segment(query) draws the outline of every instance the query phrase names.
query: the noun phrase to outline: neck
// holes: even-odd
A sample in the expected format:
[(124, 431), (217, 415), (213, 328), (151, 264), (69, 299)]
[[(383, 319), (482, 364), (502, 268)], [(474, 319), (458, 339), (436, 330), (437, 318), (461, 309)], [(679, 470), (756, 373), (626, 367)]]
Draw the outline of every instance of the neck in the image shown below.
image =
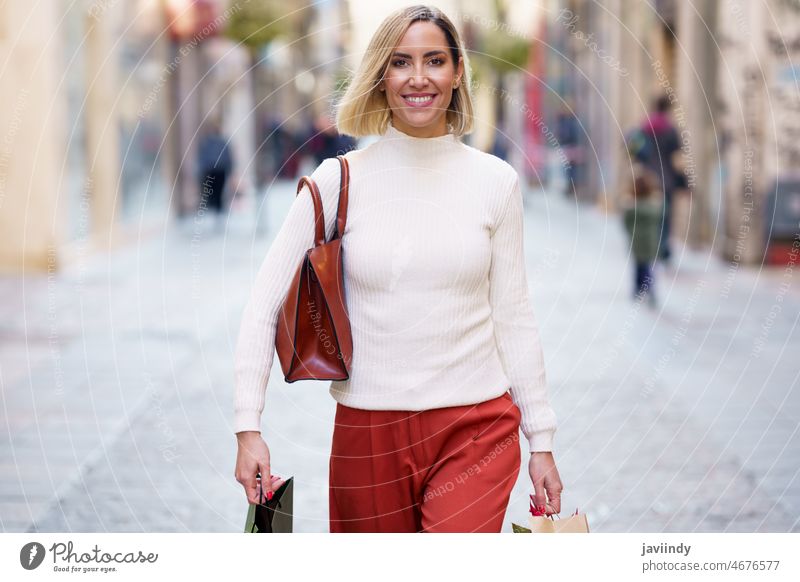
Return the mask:
[(446, 116), (441, 116), (435, 125), (419, 128), (409, 125), (402, 120), (394, 117), (390, 118), (390, 123), (398, 130), (412, 137), (424, 138), (439, 137), (446, 135), (448, 131)]
[(423, 137), (412, 135), (398, 128), (391, 119), (385, 131), (379, 138), (382, 142), (389, 143), (394, 147), (399, 148), (405, 147), (415, 151), (426, 152), (448, 147), (460, 142), (454, 134), (450, 132), (435, 136)]

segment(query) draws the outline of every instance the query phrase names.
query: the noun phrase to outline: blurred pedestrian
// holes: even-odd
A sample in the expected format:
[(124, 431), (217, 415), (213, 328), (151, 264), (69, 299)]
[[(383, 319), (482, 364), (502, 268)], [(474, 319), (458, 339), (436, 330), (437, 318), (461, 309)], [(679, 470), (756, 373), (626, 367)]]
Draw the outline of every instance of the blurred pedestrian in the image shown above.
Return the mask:
[(580, 165), (583, 161), (584, 151), (580, 143), (580, 124), (574, 112), (571, 100), (565, 100), (556, 120), (556, 132), (559, 146), (564, 154), (565, 166), (564, 170), (566, 181), (564, 195), (577, 195), (577, 185), (580, 179)]
[(327, 113), (323, 113), (315, 119), (307, 140), (307, 150), (313, 157), (316, 166), (321, 164), (324, 159), (346, 153), (355, 148), (356, 144), (354, 139), (350, 136), (341, 135), (337, 130), (335, 124), (331, 118)]
[(298, 178), (302, 154), (301, 149), (307, 132), (300, 129), (293, 129), (284, 124), (281, 127), (281, 144), (279, 153), (280, 165), (278, 173), (278, 177), (294, 181)]
[(233, 162), (231, 148), (227, 140), (222, 133), (219, 121), (213, 120), (208, 123), (206, 131), (201, 140), (198, 150), (198, 168), (201, 184), (201, 205), (206, 209), (214, 211), (219, 219), (223, 211), (223, 199), (225, 184), (233, 169)]
[(679, 186), (680, 176), (673, 163), (674, 155), (680, 148), (680, 141), (678, 133), (670, 119), (671, 102), (669, 96), (663, 95), (656, 99), (653, 106), (654, 110), (642, 123), (640, 128), (642, 144), (636, 153), (638, 161), (644, 163), (654, 174), (663, 195), (664, 208), (662, 225), (659, 242), (659, 258), (666, 263), (671, 257), (670, 239), (671, 231), (673, 201), (675, 190)]
[(508, 160), (510, 148), (509, 138), (505, 132), (498, 130), (494, 132), (494, 138), (491, 150), (491, 154), (503, 160)]
[(633, 164), (633, 174), (629, 183), (628, 200), (623, 212), (623, 222), (629, 238), (631, 252), (634, 259), (634, 281), (633, 296), (634, 300), (646, 297), (650, 305), (655, 305), (653, 266), (659, 255), (659, 243), (663, 214), (663, 207), (660, 190), (657, 186), (653, 172), (643, 165), (637, 163)]
[(260, 151), (262, 155), (259, 169), (260, 181), (260, 187), (266, 187), (281, 175), (284, 170), (284, 163), (286, 159), (286, 152), (292, 149), (291, 137), (284, 126), (284, 122), (279, 116), (271, 114), (263, 124)]

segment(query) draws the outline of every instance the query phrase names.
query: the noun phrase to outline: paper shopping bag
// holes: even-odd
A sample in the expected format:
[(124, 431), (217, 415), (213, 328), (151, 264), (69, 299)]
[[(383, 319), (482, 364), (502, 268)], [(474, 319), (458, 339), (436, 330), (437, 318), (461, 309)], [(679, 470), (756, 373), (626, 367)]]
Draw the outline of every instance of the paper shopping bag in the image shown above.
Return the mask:
[(553, 516), (529, 516), (529, 522), (531, 533), (589, 533), (588, 521), (585, 514), (578, 514), (576, 508), (576, 513), (566, 518), (553, 519)]
[(512, 522), (512, 529), (514, 533), (589, 533), (588, 521), (586, 515), (579, 513), (577, 507), (574, 514), (567, 518), (554, 519), (552, 515), (548, 517), (544, 512), (539, 512), (530, 501), (529, 529)]

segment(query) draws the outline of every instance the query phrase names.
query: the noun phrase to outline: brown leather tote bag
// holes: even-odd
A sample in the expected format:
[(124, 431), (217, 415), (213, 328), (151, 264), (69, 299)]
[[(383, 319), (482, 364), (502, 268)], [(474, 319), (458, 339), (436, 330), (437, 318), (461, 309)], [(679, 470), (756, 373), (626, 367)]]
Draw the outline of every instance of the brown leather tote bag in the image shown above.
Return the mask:
[(298, 195), (304, 184), (308, 185), (313, 200), (315, 219), (315, 245), (307, 251), (297, 270), (278, 316), (276, 335), (276, 348), (286, 382), (292, 383), (298, 380), (349, 380), (352, 355), (352, 337), (345, 299), (341, 237), (346, 225), (349, 187), (349, 168), (347, 160), (341, 154), (338, 158), (341, 168), (341, 172), (337, 219), (334, 233), (330, 241), (325, 242), (325, 222), (321, 197), (316, 183), (308, 176), (301, 177), (297, 189)]

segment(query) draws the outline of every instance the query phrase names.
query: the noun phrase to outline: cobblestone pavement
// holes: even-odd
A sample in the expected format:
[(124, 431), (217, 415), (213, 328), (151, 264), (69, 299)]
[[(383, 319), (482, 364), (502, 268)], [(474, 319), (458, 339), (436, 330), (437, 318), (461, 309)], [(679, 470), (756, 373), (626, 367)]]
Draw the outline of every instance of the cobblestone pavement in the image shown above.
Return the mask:
[[(526, 244), (532, 297), (542, 331), (552, 401), (559, 419), (554, 452), (564, 486), (562, 513), (586, 512), (592, 531), (697, 531), (701, 532), (800, 531), (800, 402), (797, 365), (800, 289), (790, 269), (729, 268), (701, 253), (678, 249), (674, 266), (655, 273), (659, 304), (653, 308), (630, 299), (631, 276), (619, 219), (551, 194), (531, 193), (526, 200)], [(0, 277), (0, 372), (3, 429), (0, 434), (0, 525), (3, 531), (225, 532), (242, 530), (248, 502), (233, 475), (237, 442), (232, 432), (232, 359), (241, 314), (254, 274), (293, 196), (292, 183), (271, 191), (261, 215), (267, 217), (258, 232), (244, 215), (232, 215), (223, 232), (192, 219), (108, 256), (86, 256), (55, 277)], [(323, 383), (284, 384), (276, 357), (262, 425), (276, 474), (295, 476), (295, 530), (327, 531), (327, 469), (335, 404)], [(504, 523), (525, 523), (531, 486), (526, 454)]]

